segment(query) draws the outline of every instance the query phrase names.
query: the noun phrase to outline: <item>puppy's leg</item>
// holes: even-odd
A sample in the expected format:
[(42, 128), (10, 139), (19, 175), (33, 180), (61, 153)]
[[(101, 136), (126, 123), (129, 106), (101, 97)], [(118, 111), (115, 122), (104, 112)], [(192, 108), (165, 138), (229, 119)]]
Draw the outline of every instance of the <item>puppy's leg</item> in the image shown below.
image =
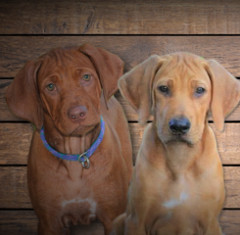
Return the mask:
[(107, 213), (106, 209), (105, 211), (106, 212), (103, 216), (103, 214), (99, 215), (97, 215), (97, 219), (103, 224), (104, 228), (105, 235), (107, 235), (111, 234), (111, 232), (113, 228), (114, 224), (114, 220), (119, 217), (117, 216), (120, 215), (112, 212)]
[(65, 228), (59, 227), (61, 226), (54, 225), (54, 223), (48, 222), (47, 223), (42, 220), (42, 221), (40, 220), (38, 224), (38, 235), (70, 235), (70, 230)]
[(136, 219), (134, 219), (130, 216), (126, 218), (125, 223), (125, 231), (124, 235), (145, 235), (147, 234), (145, 230), (144, 224), (136, 222)]
[(103, 223), (102, 221), (104, 228), (104, 233), (105, 235), (109, 235), (112, 229), (112, 222), (110, 221), (104, 221)]
[(216, 221), (214, 221), (212, 225), (208, 227), (206, 234), (207, 235), (213, 235), (211, 234), (218, 235), (224, 235), (222, 232), (220, 225), (219, 227), (219, 223), (216, 219)]
[(126, 213), (124, 213), (122, 214), (115, 219), (113, 223), (113, 228), (111, 234), (112, 235), (124, 235), (124, 227), (126, 215)]

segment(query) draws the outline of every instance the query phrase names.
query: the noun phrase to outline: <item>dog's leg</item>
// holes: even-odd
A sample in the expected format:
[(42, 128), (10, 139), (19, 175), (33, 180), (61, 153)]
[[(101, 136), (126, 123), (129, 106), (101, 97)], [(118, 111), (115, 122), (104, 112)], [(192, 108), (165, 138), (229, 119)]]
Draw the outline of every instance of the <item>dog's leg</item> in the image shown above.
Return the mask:
[(115, 219), (113, 223), (113, 228), (111, 234), (112, 235), (124, 235), (124, 229), (125, 223), (126, 213), (124, 213), (122, 214)]
[(222, 232), (220, 225), (219, 227), (219, 223), (216, 219), (216, 221), (214, 221), (212, 225), (208, 227), (206, 234), (207, 235), (214, 235), (212, 234), (217, 235), (224, 235)]
[(38, 235), (70, 235), (70, 233), (69, 229), (58, 227), (60, 226), (57, 226), (50, 222), (48, 223), (42, 222), (44, 221), (39, 221), (38, 226)]
[(134, 234), (140, 235), (144, 235), (148, 234), (146, 232), (143, 224), (136, 223), (135, 219), (131, 218), (128, 217), (126, 220), (125, 225), (125, 229), (124, 234), (129, 235), (136, 235)]
[(105, 235), (109, 235), (112, 229), (112, 222), (108, 221), (104, 221), (103, 223), (104, 229), (104, 233)]

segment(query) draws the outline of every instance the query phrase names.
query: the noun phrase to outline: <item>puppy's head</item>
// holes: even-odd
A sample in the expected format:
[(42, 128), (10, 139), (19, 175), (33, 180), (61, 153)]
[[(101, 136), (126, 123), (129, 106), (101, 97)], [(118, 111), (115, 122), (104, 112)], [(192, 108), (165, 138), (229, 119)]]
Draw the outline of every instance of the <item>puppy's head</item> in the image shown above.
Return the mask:
[(79, 48), (67, 49), (55, 49), (37, 59), (38, 60), (28, 62), (24, 67), (17, 75), (7, 91), (7, 103), (14, 114), (35, 124), (39, 130), (43, 123), (53, 125), (65, 136), (75, 136), (82, 135), (90, 131), (100, 120), (100, 99), (102, 91), (106, 102), (113, 94), (117, 89), (117, 81), (122, 73), (123, 63), (118, 57), (102, 49), (87, 44)]
[(200, 140), (207, 120), (208, 110), (212, 111), (212, 114), (215, 124), (219, 130), (223, 130), (224, 119), (238, 103), (240, 99), (240, 83), (219, 64), (214, 61), (207, 61), (195, 55), (186, 53), (177, 53), (161, 57), (154, 55), (134, 68), (122, 77), (119, 81), (120, 90), (123, 95), (135, 109), (139, 114), (139, 119), (140, 123), (145, 123), (150, 115), (153, 114), (158, 136), (165, 143), (178, 141), (192, 145)]

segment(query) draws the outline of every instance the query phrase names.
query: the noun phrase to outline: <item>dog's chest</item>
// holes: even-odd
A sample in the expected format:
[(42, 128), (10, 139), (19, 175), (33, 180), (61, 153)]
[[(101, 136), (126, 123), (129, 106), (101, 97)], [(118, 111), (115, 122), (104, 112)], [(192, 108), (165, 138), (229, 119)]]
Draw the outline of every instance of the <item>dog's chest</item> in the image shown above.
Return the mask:
[[(162, 196), (161, 205), (160, 205), (163, 209), (168, 210), (173, 210), (178, 211), (180, 208), (181, 212), (184, 209), (188, 210), (190, 208), (199, 208), (199, 212), (206, 207), (211, 203), (216, 203), (218, 200), (218, 191), (211, 181), (210, 178), (206, 185), (206, 181), (204, 185), (201, 181), (196, 181), (193, 179), (182, 177), (177, 181), (169, 184)], [(216, 191), (213, 190), (216, 189)]]
[(62, 221), (65, 227), (67, 227), (71, 225), (71, 224), (76, 225), (80, 223), (81, 224), (88, 224), (92, 221), (96, 219), (96, 215), (97, 207), (98, 205), (96, 199), (95, 201), (92, 197), (82, 198), (78, 197), (70, 200), (62, 200), (60, 205), (62, 210)]
[(177, 181), (172, 184), (174, 185), (169, 185), (168, 189), (165, 191), (165, 195), (162, 196), (161, 205), (161, 207), (165, 208), (167, 210), (175, 209), (178, 207), (186, 206), (187, 205), (191, 202), (192, 198), (191, 192), (190, 191), (190, 187), (189, 183), (186, 179), (186, 178), (182, 176)]
[(198, 181), (190, 177), (186, 177), (182, 176), (175, 181), (167, 184), (163, 187), (159, 193), (160, 202), (158, 205), (158, 211), (156, 214), (157, 219), (155, 223), (154, 230), (158, 231), (158, 234), (164, 234), (159, 232), (166, 231), (173, 229), (184, 229), (184, 234), (192, 234), (197, 231), (202, 231), (206, 225), (205, 222), (206, 218), (209, 217), (212, 212), (210, 211), (216, 211), (219, 201), (219, 191), (215, 192), (214, 191), (213, 181), (209, 180), (209, 185), (210, 186), (206, 187), (202, 180)]

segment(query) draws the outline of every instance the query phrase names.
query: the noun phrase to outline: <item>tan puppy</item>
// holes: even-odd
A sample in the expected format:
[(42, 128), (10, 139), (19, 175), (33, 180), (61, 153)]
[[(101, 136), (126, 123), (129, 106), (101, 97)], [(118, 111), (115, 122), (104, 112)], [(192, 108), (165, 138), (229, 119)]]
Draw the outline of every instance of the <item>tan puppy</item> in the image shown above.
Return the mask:
[[(85, 45), (77, 48), (65, 49), (55, 49), (42, 56), (34, 61), (29, 61), (17, 75), (7, 91), (7, 103), (14, 114), (35, 124), (37, 129), (34, 133), (28, 159), (28, 184), (31, 200), (35, 211), (39, 219), (38, 234), (54, 234), (58, 235), (68, 233), (70, 225), (87, 224), (96, 219), (100, 220), (104, 226), (106, 235), (110, 232), (113, 219), (125, 211), (127, 200), (127, 191), (132, 171), (132, 151), (127, 121), (120, 104), (112, 95), (116, 92), (118, 79), (122, 73), (123, 63), (120, 58), (103, 49), (94, 47), (90, 45)], [(42, 125), (44, 129), (45, 141), (42, 134)]]
[(116, 219), (114, 234), (121, 234), (140, 235), (147, 234), (170, 235), (178, 234), (185, 235), (217, 235), (222, 233), (218, 221), (218, 217), (224, 203), (224, 183), (222, 166), (217, 149), (215, 137), (207, 121), (208, 111), (211, 110), (214, 122), (218, 130), (223, 130), (224, 119), (238, 103), (240, 98), (240, 83), (219, 64), (215, 61), (208, 61), (192, 54), (182, 53), (178, 53), (161, 57), (154, 55), (125, 74), (119, 81), (119, 85), (121, 92), (138, 113), (140, 122), (145, 123), (152, 111), (155, 120), (146, 127), (138, 155), (132, 181), (129, 192), (127, 212)]

